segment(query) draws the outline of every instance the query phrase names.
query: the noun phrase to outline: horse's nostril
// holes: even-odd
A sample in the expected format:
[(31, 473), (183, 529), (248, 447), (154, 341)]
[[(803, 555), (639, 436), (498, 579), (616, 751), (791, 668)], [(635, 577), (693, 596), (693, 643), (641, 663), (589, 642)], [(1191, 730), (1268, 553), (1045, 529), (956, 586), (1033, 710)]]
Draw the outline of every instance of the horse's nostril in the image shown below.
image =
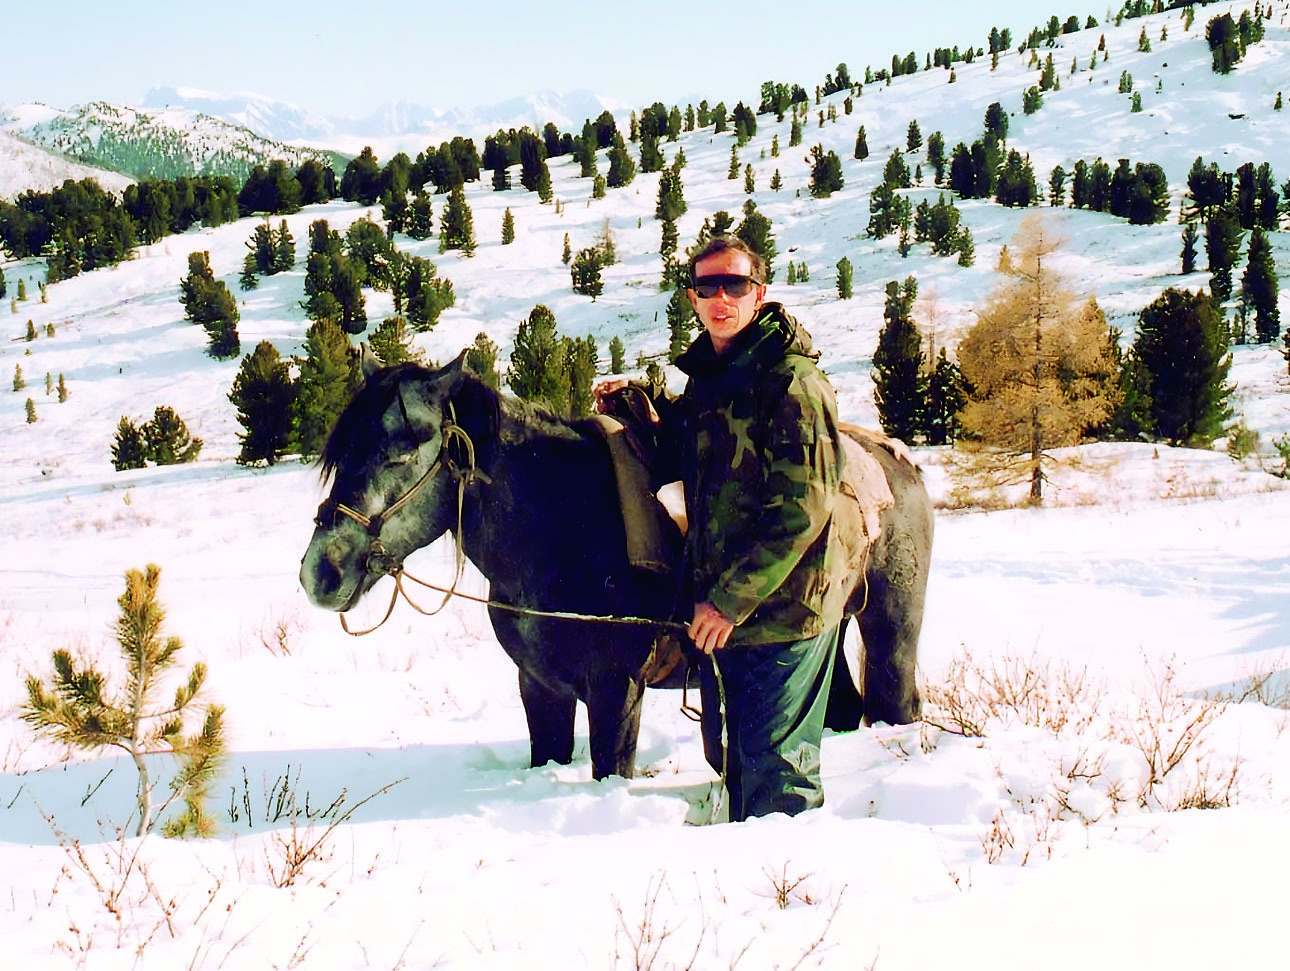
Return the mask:
[(319, 559), (315, 577), (317, 590), (320, 595), (327, 596), (336, 592), (340, 587), (342, 580), (342, 574), (333, 559), (333, 554), (329, 553)]

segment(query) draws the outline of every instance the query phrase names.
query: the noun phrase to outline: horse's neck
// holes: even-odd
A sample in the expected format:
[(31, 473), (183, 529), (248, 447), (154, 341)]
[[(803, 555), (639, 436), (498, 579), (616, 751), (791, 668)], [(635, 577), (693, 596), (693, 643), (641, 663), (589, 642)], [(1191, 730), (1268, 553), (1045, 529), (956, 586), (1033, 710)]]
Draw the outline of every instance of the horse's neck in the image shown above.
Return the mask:
[(499, 573), (547, 569), (574, 523), (585, 516), (595, 521), (602, 498), (613, 491), (604, 489), (604, 477), (612, 473), (604, 446), (567, 425), (503, 400), (496, 436), (477, 456), (484, 478), (471, 488), (463, 525), (463, 542), (470, 559), (495, 583)]

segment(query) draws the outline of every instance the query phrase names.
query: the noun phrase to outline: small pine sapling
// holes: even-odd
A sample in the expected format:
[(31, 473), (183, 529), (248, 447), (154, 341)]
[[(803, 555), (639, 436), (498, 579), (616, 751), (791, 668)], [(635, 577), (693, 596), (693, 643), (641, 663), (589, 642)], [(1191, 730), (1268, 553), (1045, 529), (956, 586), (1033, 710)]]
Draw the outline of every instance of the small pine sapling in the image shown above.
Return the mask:
[(13, 381), (13, 391), (18, 392), (22, 390), (26, 387), (26, 383), (22, 371), (20, 364), (16, 364), (15, 367)]
[(65, 379), (63, 373), (59, 374), (57, 387), (59, 404), (66, 402), (68, 395)]
[(31, 424), (37, 422), (37, 417), (34, 400), (30, 397), (26, 399), (25, 408), (26, 423)]
[(31, 673), (26, 678), (27, 700), (20, 717), (39, 734), (60, 743), (94, 752), (110, 746), (124, 750), (131, 758), (138, 774), (136, 837), (151, 831), (157, 811), (152, 799), (154, 784), (146, 757), (163, 752), (176, 758), (179, 767), (170, 784), (172, 795), (161, 808), (179, 798), (186, 808), (163, 828), (167, 836), (210, 835), (215, 823), (204, 807), (225, 754), (222, 707), (208, 704), (200, 726), (191, 736), (184, 736), (186, 714), (205, 683), (206, 667), (200, 662), (194, 665), (169, 706), (155, 706), (161, 680), (183, 646), (179, 638), (162, 636), (165, 611), (156, 599), (161, 568), (151, 564), (143, 571), (127, 570), (115, 632), (126, 667), (126, 681), (120, 693), (110, 691), (105, 675), (89, 664), (79, 668), (69, 650), (59, 649), (53, 653), (54, 676), (51, 685)]
[(33, 320), (28, 319), (25, 335), (25, 340), (29, 342), (37, 339), (37, 332)]

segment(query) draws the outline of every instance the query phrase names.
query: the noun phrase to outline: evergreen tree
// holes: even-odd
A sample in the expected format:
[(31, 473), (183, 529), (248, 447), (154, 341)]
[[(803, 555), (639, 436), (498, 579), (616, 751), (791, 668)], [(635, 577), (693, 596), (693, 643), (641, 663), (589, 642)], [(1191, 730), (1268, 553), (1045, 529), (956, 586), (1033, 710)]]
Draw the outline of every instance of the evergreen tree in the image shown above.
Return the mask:
[(567, 416), (573, 419), (586, 418), (594, 409), (594, 397), (591, 389), (598, 367), (598, 352), (594, 339), (589, 335), (584, 338), (563, 338), (562, 343), (567, 375), (568, 395)]
[(433, 213), (432, 204), (428, 194), (419, 191), (414, 197), (410, 205), (405, 224), (405, 233), (413, 239), (422, 240), (429, 238), (434, 234)]
[(655, 214), (655, 218), (665, 221), (674, 221), (686, 212), (688, 208), (683, 196), (683, 186), (678, 168), (672, 166), (664, 169), (660, 176)]
[(272, 466), (288, 449), (291, 433), (292, 415), (297, 389), (290, 376), (288, 362), (282, 360), (271, 342), (263, 339), (252, 353), (244, 357), (227, 398), (237, 410), (237, 420), (244, 430), (238, 436), (241, 446), (236, 461), (239, 465), (250, 466), (262, 462)]
[(572, 287), (574, 292), (583, 295), (591, 296), (594, 301), (603, 291), (601, 256), (595, 247), (581, 249), (573, 259), (571, 266)]
[(851, 299), (853, 295), (853, 266), (847, 257), (843, 256), (836, 265), (837, 275), (837, 290), (840, 299)]
[(972, 395), (962, 414), (963, 430), (995, 450), (996, 472), (1019, 479), (1029, 478), (1031, 502), (1041, 502), (1045, 461), (1053, 448), (1077, 444), (1090, 430), (1102, 426), (1114, 412), (1119, 389), (1105, 319), (1093, 300), (1082, 303), (1052, 270), (1049, 258), (1063, 242), (1050, 234), (1037, 214), (1025, 218), (1013, 243), (1016, 252), (977, 320), (958, 346), (959, 363)]
[(760, 212), (752, 200), (746, 200), (743, 207), (744, 218), (734, 230), (733, 234), (761, 256), (764, 262), (767, 284), (774, 281), (774, 261), (778, 253), (772, 230), (771, 219)]
[(744, 170), (744, 192), (751, 195), (755, 190), (755, 183), (754, 172), (751, 164), (747, 164)]
[(782, 180), (779, 169), (777, 167), (773, 173), (769, 183), (769, 188), (773, 191), (778, 192), (782, 187)]
[(253, 253), (248, 253), (244, 259), (243, 268), (242, 272), (239, 278), (239, 286), (241, 290), (246, 291), (252, 290), (258, 288), (258, 280), (255, 256)]
[(985, 134), (1000, 142), (1006, 142), (1008, 134), (1008, 116), (1001, 103), (996, 101), (990, 104), (987, 108), (984, 119), (984, 128)]
[(1168, 443), (1204, 448), (1219, 436), (1232, 414), (1228, 400), (1233, 389), (1226, 384), (1231, 361), (1228, 351), (1229, 332), (1223, 316), (1208, 294), (1168, 289), (1141, 312), (1133, 350), (1145, 371), (1151, 430)]
[(1206, 39), (1212, 55), (1212, 69), (1214, 73), (1229, 74), (1244, 54), (1244, 46), (1241, 41), (1240, 33), (1230, 13), (1226, 13), (1209, 20), (1206, 29)]
[(920, 128), (916, 120), (911, 120), (908, 125), (907, 132), (906, 148), (908, 152), (916, 152), (922, 147), (923, 141)]
[(202, 440), (191, 435), (186, 425), (169, 406), (158, 406), (154, 411), (154, 417), (141, 428), (147, 458), (159, 465), (184, 464), (195, 460), (203, 444)]
[(508, 206), (504, 212), (501, 231), (501, 239), (502, 245), (508, 245), (514, 242), (515, 238), (515, 230), (514, 219), (511, 210)]
[(892, 280), (886, 286), (885, 320), (872, 361), (872, 372), (875, 385), (875, 399), (882, 428), (887, 434), (912, 444), (922, 423), (926, 392), (926, 382), (923, 366), (922, 338), (911, 316), (917, 292), (917, 280), (911, 275), (902, 284)]
[(145, 571), (127, 570), (115, 633), (126, 667), (126, 680), (120, 691), (110, 691), (107, 678), (90, 663), (80, 668), (69, 650), (60, 648), (52, 654), (54, 673), (50, 685), (31, 673), (26, 676), (27, 699), (20, 716), (39, 733), (59, 743), (91, 751), (113, 746), (129, 754), (137, 773), (136, 805), (137, 811), (136, 837), (150, 832), (154, 822), (153, 783), (146, 757), (161, 750), (173, 756), (179, 767), (170, 789), (186, 804), (183, 812), (165, 826), (166, 836), (211, 835), (215, 821), (205, 810), (211, 786), (224, 760), (223, 708), (208, 704), (199, 729), (190, 737), (183, 736), (188, 711), (206, 682), (206, 666), (198, 661), (175, 693), (174, 701), (158, 710), (151, 708), (163, 678), (184, 646), (178, 637), (162, 637), (166, 611), (157, 601), (160, 568), (149, 563)]
[(1186, 275), (1195, 272), (1197, 253), (1198, 234), (1194, 222), (1187, 222), (1184, 227), (1182, 234), (1182, 241), (1183, 247), (1181, 253), (1182, 265), (1181, 274)]
[[(625, 348), (620, 337), (616, 335), (610, 340), (609, 349), (611, 359), (610, 370), (611, 374), (622, 374), (625, 370)], [(692, 130), (692, 125), (686, 130)]]
[(818, 144), (811, 149), (809, 160), (811, 164), (810, 192), (813, 198), (828, 198), (833, 192), (842, 190), (844, 183), (840, 159), (833, 151), (826, 152)]
[(1212, 275), (1211, 290), (1215, 303), (1220, 305), (1232, 295), (1232, 270), (1238, 255), (1243, 234), (1238, 219), (1230, 207), (1222, 205), (1212, 213), (1206, 225), (1206, 247), (1210, 271)]
[(669, 339), (668, 350), (668, 360), (671, 364), (687, 349), (691, 342), (693, 330), (696, 320), (692, 307), (683, 289), (677, 288), (673, 290), (666, 309)]
[(1252, 231), (1248, 252), (1248, 261), (1242, 280), (1242, 303), (1245, 308), (1251, 308), (1254, 312), (1256, 341), (1260, 343), (1271, 343), (1279, 337), (1281, 332), (1278, 304), (1278, 280), (1269, 240), (1261, 227), (1256, 226)]
[(568, 265), (572, 257), (570, 237), (568, 233), (564, 233), (561, 260), (563, 264)]
[(112, 446), (113, 464), (116, 471), (145, 468), (147, 453), (142, 434), (139, 428), (126, 417), (122, 416), (119, 421)]
[(942, 347), (935, 366), (928, 380), (923, 429), (926, 444), (934, 446), (950, 444), (958, 438), (960, 427), (960, 414), (967, 402), (967, 395), (963, 376), (958, 366), (948, 359), (946, 349)]
[(615, 134), (614, 139), (609, 149), (608, 155), (609, 167), (606, 182), (608, 187), (618, 188), (626, 186), (634, 179), (636, 172), (636, 166), (628, 153), (621, 135)]
[(858, 160), (863, 160), (867, 158), (869, 154), (865, 129), (865, 126), (861, 125), (857, 134), (854, 152), (854, 158)]
[(25, 403), (25, 419), (27, 424), (34, 424), (37, 420), (37, 416), (34, 399), (28, 397)]
[(296, 261), (295, 243), (285, 219), (281, 221), (274, 245), (273, 259), (271, 272), (276, 274), (293, 269)]
[(397, 315), (386, 319), (371, 333), (369, 344), (371, 351), (383, 365), (390, 366), (416, 359), (417, 355), (410, 345), (415, 333), (405, 317)]
[(487, 387), (498, 389), (500, 385), (500, 378), (497, 370), (498, 346), (482, 331), (477, 334), (471, 347), (467, 349), (465, 363), (474, 373), (478, 375)]
[(26, 382), (24, 378), (20, 364), (15, 364), (13, 383), (13, 391), (18, 392), (22, 390), (26, 387)]
[(299, 379), (293, 419), (296, 449), (302, 457), (310, 458), (320, 454), (333, 425), (361, 382), (361, 377), (348, 337), (335, 321), (325, 318), (314, 323), (306, 332), (305, 357), (299, 361)]
[(64, 375), (60, 372), (57, 385), (58, 399), (59, 403), (67, 402), (68, 392), (65, 381)]
[(511, 390), (517, 397), (544, 404), (557, 414), (564, 414), (568, 403), (569, 381), (563, 344), (557, 332), (555, 317), (546, 306), (540, 304), (535, 307), (526, 320), (520, 322), (510, 359), (508, 382)]
[(473, 226), (473, 215), (465, 197), (464, 189), (457, 187), (451, 191), (441, 219), (439, 251), (458, 250), (466, 257), (473, 257), (476, 247), (476, 243)]

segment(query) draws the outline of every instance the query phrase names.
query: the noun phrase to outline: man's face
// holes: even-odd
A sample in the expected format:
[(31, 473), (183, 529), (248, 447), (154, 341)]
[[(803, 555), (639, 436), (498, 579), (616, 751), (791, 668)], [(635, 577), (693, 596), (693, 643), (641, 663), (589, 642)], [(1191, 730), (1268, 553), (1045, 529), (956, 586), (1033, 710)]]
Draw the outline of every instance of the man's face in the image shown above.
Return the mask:
[[(687, 296), (695, 312), (707, 331), (717, 354), (723, 353), (735, 336), (752, 322), (764, 300), (766, 289), (765, 284), (752, 284), (743, 296), (734, 296), (726, 291), (725, 285), (715, 286), (718, 282), (729, 282), (734, 289), (740, 289), (739, 280), (750, 281), (752, 269), (751, 261), (747, 254), (736, 250), (725, 250), (700, 260), (694, 268), (694, 287), (687, 290)], [(731, 281), (714, 281), (716, 277), (738, 278)], [(701, 296), (699, 291), (714, 293), (709, 297)]]

